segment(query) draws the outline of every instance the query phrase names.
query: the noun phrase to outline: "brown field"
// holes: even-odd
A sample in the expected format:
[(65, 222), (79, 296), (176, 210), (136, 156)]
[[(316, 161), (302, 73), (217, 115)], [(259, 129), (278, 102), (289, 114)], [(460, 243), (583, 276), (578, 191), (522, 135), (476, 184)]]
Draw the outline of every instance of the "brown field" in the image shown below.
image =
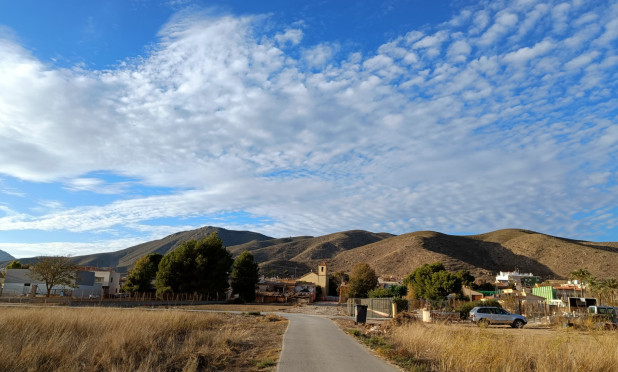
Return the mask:
[(45, 307), (35, 308), (15, 307), (2, 307), (0, 311), (0, 365), (4, 371), (210, 371), (218, 370), (235, 371), (250, 371), (271, 370), (275, 368), (281, 349), (282, 337), (287, 325), (286, 319), (271, 315), (209, 313), (169, 310), (153, 311), (141, 309), (75, 308)]
[(287, 304), (208, 304), (204, 305), (195, 305), (183, 306), (177, 307), (181, 309), (194, 310), (220, 311), (251, 312), (280, 312), (292, 309), (295, 305)]
[(615, 371), (618, 364), (618, 333), (614, 331), (579, 331), (571, 329), (512, 329), (508, 327), (481, 328), (474, 326), (427, 324), (416, 322), (399, 325), (387, 323), (382, 326), (377, 325), (354, 326), (352, 321), (338, 322), (343, 328), (369, 346), (376, 350), (378, 354), (393, 361), (406, 370), (413, 371), (507, 371), (515, 372), (534, 371), (554, 372), (559, 371)]

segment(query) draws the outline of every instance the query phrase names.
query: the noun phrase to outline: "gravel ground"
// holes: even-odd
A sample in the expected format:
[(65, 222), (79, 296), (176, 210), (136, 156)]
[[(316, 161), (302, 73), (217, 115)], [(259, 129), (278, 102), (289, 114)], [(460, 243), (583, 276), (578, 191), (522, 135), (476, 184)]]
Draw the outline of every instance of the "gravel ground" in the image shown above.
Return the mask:
[(285, 310), (284, 312), (289, 313), (299, 313), (313, 315), (319, 315), (329, 317), (338, 317), (347, 315), (344, 310), (344, 305), (340, 305), (335, 302), (317, 302), (305, 305), (295, 306)]

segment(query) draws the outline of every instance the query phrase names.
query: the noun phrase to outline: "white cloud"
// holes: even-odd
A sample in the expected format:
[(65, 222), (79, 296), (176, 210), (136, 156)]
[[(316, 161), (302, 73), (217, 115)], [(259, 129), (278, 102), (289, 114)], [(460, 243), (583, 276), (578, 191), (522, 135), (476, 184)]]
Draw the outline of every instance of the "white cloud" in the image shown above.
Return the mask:
[(471, 48), (469, 44), (464, 40), (456, 40), (449, 48), (447, 54), (449, 58), (455, 61), (461, 62), (465, 62), (467, 56), (471, 53)]
[(416, 49), (421, 48), (439, 48), (441, 44), (445, 41), (447, 37), (446, 33), (442, 32), (437, 32), (436, 34), (424, 37), (412, 45), (412, 48)]
[(333, 58), (334, 52), (333, 46), (324, 44), (321, 44), (314, 47), (303, 52), (303, 58), (309, 66), (314, 67), (323, 67)]
[(553, 8), (551, 12), (554, 23), (554, 32), (561, 32), (565, 31), (568, 27), (568, 17), (571, 6), (568, 2), (564, 2), (559, 4)]
[(302, 40), (303, 34), (302, 30), (298, 29), (288, 29), (283, 33), (279, 33), (275, 35), (275, 39), (280, 45), (284, 46), (288, 43), (295, 45), (299, 44)]
[(81, 178), (77, 178), (71, 179), (65, 182), (65, 186), (68, 190), (77, 191), (88, 191), (100, 194), (121, 194), (125, 192), (129, 188), (131, 184), (126, 182), (114, 183), (110, 184), (103, 180), (98, 178), (85, 177)]
[(580, 55), (567, 62), (564, 67), (568, 70), (580, 69), (588, 65), (595, 59), (599, 56), (599, 52), (595, 51), (592, 51), (585, 54)]
[(545, 40), (538, 43), (531, 48), (527, 47), (520, 48), (520, 49), (514, 52), (509, 53), (503, 58), (506, 62), (519, 64), (528, 62), (529, 60), (545, 54), (554, 48), (554, 45), (551, 40)]
[(540, 3), (542, 4), (536, 4), (534, 8), (530, 12), (526, 13), (523, 21), (519, 24), (518, 29), (517, 36), (521, 37), (532, 31), (549, 11), (550, 7), (546, 4)]
[(478, 41), (478, 44), (485, 46), (494, 43), (499, 37), (503, 35), (507, 32), (517, 23), (518, 19), (517, 15), (512, 13), (506, 12), (502, 12), (504, 13), (497, 14), (495, 23), (482, 35)]
[[(485, 231), (509, 226), (567, 235), (598, 231), (613, 223), (611, 216), (601, 220), (573, 219), (573, 215), (616, 204), (607, 165), (616, 153), (615, 135), (607, 121), (613, 121), (616, 57), (587, 42), (565, 43), (576, 36), (589, 41), (611, 28), (602, 10), (554, 11), (572, 26), (549, 38), (554, 26), (540, 21), (550, 11), (534, 4), (501, 2), (425, 32), (413, 31), (380, 47), (375, 55), (339, 57), (337, 44), (299, 45), (300, 59), (285, 53), (283, 46), (302, 42), (302, 34), (288, 28), (268, 39), (250, 17), (176, 17), (160, 31), (161, 40), (148, 55), (107, 71), (63, 70), (44, 65), (14, 41), (0, 40), (0, 159), (0, 173), (28, 181), (60, 182), (67, 190), (103, 194), (113, 200), (102, 205), (72, 207), (48, 205), (36, 213), (1, 204), (0, 229), (87, 232), (113, 231), (120, 228), (161, 235), (174, 227), (150, 227), (151, 220), (203, 216), (225, 227), (242, 227), (275, 236), (324, 233), (356, 228), (406, 232), (424, 228), (447, 232)], [(135, 187), (167, 187), (164, 195), (137, 196), (127, 192)], [(225, 215), (243, 212), (255, 217), (256, 222), (239, 223)], [(132, 182), (107, 180), (100, 172), (136, 180)], [(591, 14), (606, 22), (595, 32)]]

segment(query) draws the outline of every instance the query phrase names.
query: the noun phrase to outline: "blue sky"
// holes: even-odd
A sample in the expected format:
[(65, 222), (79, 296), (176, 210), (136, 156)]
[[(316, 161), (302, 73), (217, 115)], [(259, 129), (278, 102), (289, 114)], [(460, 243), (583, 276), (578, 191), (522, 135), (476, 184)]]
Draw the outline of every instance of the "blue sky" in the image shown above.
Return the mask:
[(611, 1), (289, 1), (132, 1), (0, 2), (0, 248), (17, 257), (45, 254), (81, 254), (117, 250), (183, 230), (209, 225), (256, 231), (272, 236), (317, 235), (352, 229), (405, 233), (424, 229), (456, 234), (480, 233), (505, 228), (523, 228), (565, 237), (601, 241), (618, 241), (617, 151), (618, 147), (618, 3)]

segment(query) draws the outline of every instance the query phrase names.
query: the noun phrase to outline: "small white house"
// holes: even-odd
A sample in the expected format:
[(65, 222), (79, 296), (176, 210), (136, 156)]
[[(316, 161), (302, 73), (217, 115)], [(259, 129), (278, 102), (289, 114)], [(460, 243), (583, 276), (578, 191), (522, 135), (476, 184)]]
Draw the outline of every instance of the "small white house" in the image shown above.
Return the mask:
[(515, 283), (517, 286), (532, 286), (536, 283), (541, 281), (539, 276), (536, 276), (531, 273), (520, 273), (519, 271), (505, 272), (501, 271), (496, 277), (496, 282), (500, 283), (507, 284), (511, 282)]
[(4, 282), (2, 288), (2, 296), (23, 296), (31, 293), (34, 287), (35, 293), (41, 294), (46, 292), (44, 282), (33, 280), (35, 279), (30, 278), (30, 269), (6, 269)]
[[(119, 293), (120, 289), (120, 274), (112, 270), (106, 271), (96, 270), (79, 270), (77, 273), (78, 278), (76, 283), (71, 286), (58, 285), (51, 288), (51, 295), (63, 295), (83, 298), (92, 296), (103, 297)], [(43, 281), (38, 281), (31, 278), (29, 269), (7, 269), (2, 289), (2, 296), (21, 296), (29, 294), (40, 295), (46, 295), (46, 283)]]

